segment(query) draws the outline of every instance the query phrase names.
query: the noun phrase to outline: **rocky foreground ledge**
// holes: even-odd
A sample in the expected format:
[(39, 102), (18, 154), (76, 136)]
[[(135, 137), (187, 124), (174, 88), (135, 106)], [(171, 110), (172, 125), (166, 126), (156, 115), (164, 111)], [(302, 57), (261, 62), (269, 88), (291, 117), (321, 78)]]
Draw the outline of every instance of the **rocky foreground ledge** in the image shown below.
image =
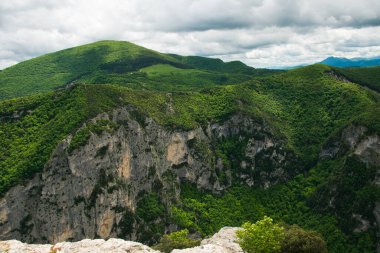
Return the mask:
[[(79, 253), (128, 253), (160, 253), (160, 252), (140, 243), (131, 241), (127, 241), (120, 239), (109, 239), (106, 241), (102, 239), (96, 239), (94, 240), (86, 239), (78, 242), (63, 242), (53, 245), (47, 244), (41, 245), (24, 243), (14, 240), (4, 241), (0, 241), (0, 253)], [(174, 253), (216, 253), (214, 252), (223, 253), (243, 253), (242, 249), (236, 241), (236, 231), (240, 228), (228, 227), (224, 227), (210, 238), (203, 240), (200, 246), (186, 249), (176, 249), (171, 252)]]

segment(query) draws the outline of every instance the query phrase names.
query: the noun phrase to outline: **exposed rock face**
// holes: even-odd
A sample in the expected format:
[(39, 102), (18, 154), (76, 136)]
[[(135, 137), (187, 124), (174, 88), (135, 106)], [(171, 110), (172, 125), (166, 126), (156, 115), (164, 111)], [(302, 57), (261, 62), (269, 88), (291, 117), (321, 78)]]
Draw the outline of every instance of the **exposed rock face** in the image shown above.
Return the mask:
[[(150, 118), (135, 120), (130, 108), (121, 108), (110, 114), (99, 115), (94, 121), (102, 119), (113, 121), (118, 127), (113, 131), (105, 131), (99, 135), (93, 133), (87, 144), (69, 153), (68, 149), (72, 136), (68, 137), (57, 146), (43, 171), (24, 184), (12, 188), (0, 201), (0, 239), (18, 239), (26, 242), (41, 243), (65, 241), (76, 241), (86, 238), (105, 238), (116, 237), (134, 240), (140, 239), (145, 224), (135, 220), (135, 213), (138, 202), (144, 194), (153, 192), (158, 194), (162, 203), (167, 206), (178, 200), (181, 180), (196, 184), (198, 188), (219, 192), (227, 188), (235, 178), (246, 184), (268, 187), (273, 184), (287, 180), (295, 173), (295, 156), (283, 148), (283, 142), (275, 138), (267, 125), (244, 115), (235, 115), (220, 124), (210, 124), (203, 128), (198, 128), (187, 131), (177, 130), (169, 130), (157, 124)], [(232, 140), (241, 147), (241, 158), (228, 154), (229, 161), (238, 165), (234, 169), (217, 154), (218, 145), (227, 140)]]
[(347, 83), (352, 83), (349, 80), (340, 74), (334, 71), (326, 71), (326, 74), (339, 81)]
[[(341, 154), (348, 154), (348, 157), (354, 157), (358, 159), (367, 167), (377, 168), (376, 176), (372, 179), (370, 183), (380, 187), (380, 137), (375, 134), (371, 134), (366, 127), (351, 125), (343, 130), (340, 139), (332, 143), (323, 149), (320, 154), (320, 158), (324, 159), (329, 158), (333, 158)], [(356, 220), (357, 226), (352, 230), (358, 233), (366, 231), (372, 227), (376, 229), (378, 234), (380, 234), (380, 202), (376, 201), (373, 206), (373, 221), (363, 214), (359, 213), (352, 213), (352, 218)], [(330, 200), (329, 204), (331, 208), (335, 208), (334, 203), (339, 197), (333, 195), (336, 193), (331, 193), (332, 197)], [(380, 238), (378, 238), (377, 252), (380, 252)], [(336, 187), (332, 192), (337, 191)]]
[(323, 159), (328, 158), (333, 158), (339, 153), (348, 153), (356, 156), (364, 163), (369, 166), (380, 167), (380, 137), (377, 135), (368, 133), (368, 129), (363, 126), (357, 126), (351, 125), (343, 130), (341, 135), (341, 139), (335, 141), (331, 143), (323, 149), (320, 153), (319, 157)]
[[(41, 245), (26, 244), (15, 240), (5, 241), (0, 241), (0, 252), (15, 253), (52, 253), (50, 252), (59, 253), (85, 253), (89, 252), (96, 253), (101, 253), (105, 252), (114, 253), (160, 253), (160, 252), (152, 249), (140, 243), (129, 241), (125, 241), (121, 239), (110, 239), (106, 241), (102, 239), (91, 240), (86, 239), (81, 241), (71, 243), (67, 242), (58, 243), (54, 245), (47, 244)], [(179, 250), (177, 249), (173, 250), (172, 253), (243, 253), (242, 249), (236, 241), (236, 231), (240, 228), (225, 227), (212, 237), (202, 241), (200, 246), (192, 248)]]

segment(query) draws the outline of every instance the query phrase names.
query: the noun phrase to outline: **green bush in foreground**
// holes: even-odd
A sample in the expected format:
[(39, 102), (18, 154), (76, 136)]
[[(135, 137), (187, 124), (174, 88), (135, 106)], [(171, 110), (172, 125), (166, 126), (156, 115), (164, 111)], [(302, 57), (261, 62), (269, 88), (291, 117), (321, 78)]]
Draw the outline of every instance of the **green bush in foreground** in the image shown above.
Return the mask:
[(158, 244), (153, 247), (155, 249), (164, 252), (170, 252), (174, 249), (181, 249), (194, 247), (199, 245), (200, 244), (200, 240), (196, 240), (188, 238), (189, 231), (186, 229), (169, 234), (163, 236)]
[(248, 222), (243, 224), (243, 230), (237, 231), (238, 242), (244, 251), (248, 253), (273, 253), (277, 252), (286, 253), (327, 253), (327, 248), (326, 243), (320, 234), (314, 231), (307, 231), (296, 225), (289, 226), (285, 228), (279, 225), (274, 223), (272, 218), (265, 216), (263, 219), (253, 224)]
[(238, 231), (237, 232), (238, 241), (243, 250), (248, 253), (271, 253), (280, 252), (281, 248), (282, 241), (284, 240), (284, 228), (274, 223), (272, 218), (265, 216), (264, 219), (259, 221), (254, 224), (247, 222), (242, 225), (243, 229)]

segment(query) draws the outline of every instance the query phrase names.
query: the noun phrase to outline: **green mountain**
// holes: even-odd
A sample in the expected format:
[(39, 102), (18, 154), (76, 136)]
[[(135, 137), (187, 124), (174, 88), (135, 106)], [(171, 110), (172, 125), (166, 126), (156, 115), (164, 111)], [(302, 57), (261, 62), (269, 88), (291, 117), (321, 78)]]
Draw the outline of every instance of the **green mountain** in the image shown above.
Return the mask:
[(218, 59), (210, 59), (202, 57), (182, 57), (164, 54), (138, 46), (129, 42), (109, 41), (102, 41), (68, 49), (38, 57), (15, 65), (0, 72), (0, 99), (16, 97), (54, 90), (65, 86), (71, 83), (112, 84), (116, 84), (138, 89), (170, 91), (177, 90), (192, 90), (202, 87), (208, 87), (218, 85), (239, 83), (250, 79), (252, 75), (264, 75), (274, 72), (269, 70), (256, 70), (239, 62), (225, 63)]
[(267, 214), (279, 222), (298, 225), (322, 233), (330, 252), (373, 252), (377, 246), (379, 190), (378, 186), (380, 119), (380, 95), (376, 92), (378, 68), (340, 69), (318, 64), (284, 72), (275, 72), (250, 68), (239, 62), (225, 63), (216, 59), (161, 54), (129, 43), (105, 41), (66, 50), (27, 61), (0, 72), (2, 99), (0, 103), (0, 190), (2, 195), (0, 213), (7, 213), (0, 226), (0, 239), (15, 238), (30, 242), (40, 242), (102, 237), (135, 238), (153, 245), (169, 227), (186, 228), (192, 233), (207, 236), (224, 226), (239, 226), (245, 221), (257, 221)]

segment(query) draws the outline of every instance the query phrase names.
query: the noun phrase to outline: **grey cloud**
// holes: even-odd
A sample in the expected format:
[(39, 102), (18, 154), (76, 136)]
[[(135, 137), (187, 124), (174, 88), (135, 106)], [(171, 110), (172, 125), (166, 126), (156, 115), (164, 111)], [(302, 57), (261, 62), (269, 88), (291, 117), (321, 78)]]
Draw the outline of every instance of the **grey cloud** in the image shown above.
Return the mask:
[[(186, 1), (170, 2), (164, 1), (165, 4), (158, 3), (152, 3), (151, 8), (157, 10), (147, 15), (144, 19), (150, 24), (150, 28), (157, 29), (164, 31), (197, 31), (220, 28), (261, 28), (270, 26), (285, 27), (293, 26), (294, 27), (315, 27), (319, 26), (340, 27), (358, 27), (375, 26), (379, 25), (380, 19), (380, 2), (372, 0), (355, 1), (337, 0), (333, 1), (327, 0), (314, 1), (296, 0), (269, 0), (257, 1), (241, 0), (241, 1), (229, 0), (219, 1), (213, 0), (207, 1)], [(184, 2), (191, 2), (188, 7)]]
[(380, 35), (380, 0), (364, 0), (360, 1), (348, 0), (322, 0), (316, 1), (296, 0), (161, 0), (50, 0), (0, 0), (0, 69), (19, 61), (46, 53), (102, 39), (127, 40), (160, 51), (188, 55), (219, 56), (226, 60), (235, 60), (240, 59), (255, 66), (295, 65), (302, 61), (311, 62), (329, 55), (347, 53), (347, 57), (362, 54), (368, 56), (379, 55)]

